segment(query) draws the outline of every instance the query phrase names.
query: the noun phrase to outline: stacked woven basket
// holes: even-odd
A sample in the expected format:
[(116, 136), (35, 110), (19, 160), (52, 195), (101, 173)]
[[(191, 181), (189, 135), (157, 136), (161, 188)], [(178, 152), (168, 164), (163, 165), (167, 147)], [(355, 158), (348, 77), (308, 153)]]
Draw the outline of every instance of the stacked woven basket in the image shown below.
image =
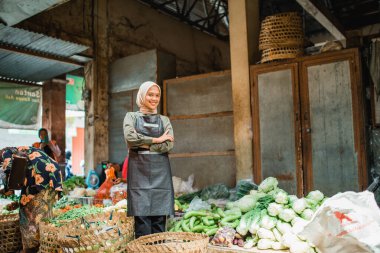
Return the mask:
[(67, 252), (71, 253), (78, 252), (84, 253), (107, 252), (126, 253), (126, 247), (127, 243), (134, 239), (134, 221), (132, 217), (127, 217), (125, 213), (109, 212), (100, 214), (90, 215), (83, 218), (74, 220), (66, 223), (60, 227), (56, 227), (51, 224), (45, 223), (40, 223), (40, 253), (56, 253)]
[(12, 214), (8, 215), (0, 215), (0, 252), (3, 253), (7, 253), (16, 252), (22, 248), (21, 237), (19, 221), (19, 214)]
[(262, 52), (262, 56), (261, 63), (282, 59), (290, 59), (303, 55), (303, 50), (304, 38), (301, 17), (295, 12), (288, 12), (266, 17), (261, 24), (261, 29), (259, 39), (259, 48)]

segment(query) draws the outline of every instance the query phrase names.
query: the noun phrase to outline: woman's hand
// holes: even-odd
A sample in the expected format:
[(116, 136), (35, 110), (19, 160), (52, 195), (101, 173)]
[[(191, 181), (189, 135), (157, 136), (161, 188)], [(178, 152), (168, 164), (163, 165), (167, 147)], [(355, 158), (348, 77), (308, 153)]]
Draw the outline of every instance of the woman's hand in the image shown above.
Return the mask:
[(113, 183), (114, 185), (122, 183), (126, 183), (126, 180), (125, 180), (121, 178), (116, 178), (118, 179), (113, 180)]
[(169, 134), (169, 130), (167, 130), (163, 135), (158, 138), (153, 138), (153, 143), (162, 143), (166, 141), (174, 142), (172, 141), (174, 141), (174, 137), (173, 136)]

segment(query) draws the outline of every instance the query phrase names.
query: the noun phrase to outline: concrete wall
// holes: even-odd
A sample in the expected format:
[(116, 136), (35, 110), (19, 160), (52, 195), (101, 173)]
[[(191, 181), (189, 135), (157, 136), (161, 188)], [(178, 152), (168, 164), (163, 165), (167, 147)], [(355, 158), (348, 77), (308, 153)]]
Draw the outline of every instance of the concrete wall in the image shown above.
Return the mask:
[[(230, 63), (229, 44), (193, 28), (167, 15), (162, 14), (151, 8), (140, 3), (136, 0), (108, 0), (108, 25), (109, 50), (108, 55), (111, 62), (123, 57), (154, 49), (158, 49), (175, 55), (177, 59), (177, 75), (180, 76), (229, 69)], [(93, 46), (94, 30), (92, 19), (93, 15), (93, 1), (83, 0), (72, 0), (67, 3), (37, 15), (19, 24), (19, 27), (75, 42)], [(92, 54), (92, 50), (89, 50), (88, 54)]]

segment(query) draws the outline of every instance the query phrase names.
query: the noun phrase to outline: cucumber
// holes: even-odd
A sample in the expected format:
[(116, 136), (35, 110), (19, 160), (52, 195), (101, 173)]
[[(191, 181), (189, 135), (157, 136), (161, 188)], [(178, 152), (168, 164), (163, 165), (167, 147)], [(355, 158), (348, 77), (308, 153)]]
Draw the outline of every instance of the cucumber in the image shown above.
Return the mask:
[(197, 218), (196, 216), (192, 216), (190, 219), (189, 224), (190, 229), (192, 229), (194, 226), (194, 224)]
[(212, 228), (206, 231), (206, 235), (211, 236), (215, 235), (219, 228), (217, 226), (216, 228)]
[(184, 219), (188, 219), (193, 216), (200, 217), (204, 216), (208, 216), (208, 213), (204, 211), (189, 211), (191, 212), (187, 212), (184, 216)]
[(178, 232), (181, 227), (181, 225), (183, 221), (182, 219), (181, 221), (177, 221), (177, 222), (174, 227), (174, 231), (177, 232)]
[(239, 224), (240, 221), (238, 220), (233, 221), (235, 222), (221, 221), (221, 225), (223, 226), (227, 226), (232, 228), (236, 228)]
[(208, 226), (202, 225), (198, 225), (194, 227), (191, 231), (192, 232), (198, 233), (197, 232), (199, 233), (203, 231), (203, 230), (208, 228)]
[(191, 232), (191, 231), (186, 221), (183, 221), (181, 225), (181, 227), (183, 230), (183, 231), (187, 232)]
[(225, 214), (221, 208), (217, 208), (216, 210), (218, 215), (222, 218), (226, 217), (225, 216)]
[(220, 221), (223, 222), (230, 222), (240, 218), (242, 216), (235, 214), (233, 215), (226, 216)]

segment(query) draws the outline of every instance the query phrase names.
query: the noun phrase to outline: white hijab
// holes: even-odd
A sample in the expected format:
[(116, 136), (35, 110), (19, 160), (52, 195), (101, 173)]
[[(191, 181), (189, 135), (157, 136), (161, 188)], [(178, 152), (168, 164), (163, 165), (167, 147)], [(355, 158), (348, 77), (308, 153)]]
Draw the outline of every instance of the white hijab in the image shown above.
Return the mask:
[(148, 91), (152, 86), (157, 86), (159, 90), (159, 91), (161, 95), (161, 90), (159, 86), (155, 83), (151, 81), (147, 81), (143, 83), (142, 83), (138, 91), (136, 99), (136, 103), (140, 109), (141, 112), (147, 114), (155, 114), (157, 113), (157, 109), (153, 110), (153, 111), (145, 106), (145, 98)]

